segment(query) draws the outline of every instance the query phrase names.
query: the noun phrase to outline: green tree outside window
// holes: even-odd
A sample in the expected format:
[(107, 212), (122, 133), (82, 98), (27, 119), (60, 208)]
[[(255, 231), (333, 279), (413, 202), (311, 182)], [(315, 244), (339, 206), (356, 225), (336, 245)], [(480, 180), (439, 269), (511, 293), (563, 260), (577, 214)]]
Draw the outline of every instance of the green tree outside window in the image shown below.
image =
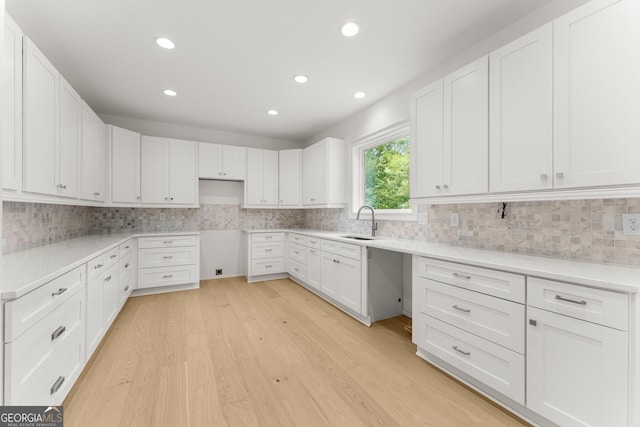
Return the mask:
[(365, 192), (364, 197), (365, 203), (370, 205), (375, 209), (409, 209), (409, 139), (404, 137), (364, 150), (365, 172)]

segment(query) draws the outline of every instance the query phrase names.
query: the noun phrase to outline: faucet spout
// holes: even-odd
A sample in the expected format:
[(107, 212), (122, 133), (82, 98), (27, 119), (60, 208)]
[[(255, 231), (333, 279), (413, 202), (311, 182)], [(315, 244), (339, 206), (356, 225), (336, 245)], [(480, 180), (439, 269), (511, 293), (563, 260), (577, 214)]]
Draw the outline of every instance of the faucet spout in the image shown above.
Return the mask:
[(372, 206), (368, 205), (364, 205), (359, 208), (359, 209), (357, 213), (357, 218), (355, 219), (359, 220), (360, 214), (363, 209), (367, 208), (372, 211), (371, 212), (372, 221), (371, 234), (372, 237), (375, 237), (375, 233), (377, 229), (377, 223), (375, 220), (375, 212)]

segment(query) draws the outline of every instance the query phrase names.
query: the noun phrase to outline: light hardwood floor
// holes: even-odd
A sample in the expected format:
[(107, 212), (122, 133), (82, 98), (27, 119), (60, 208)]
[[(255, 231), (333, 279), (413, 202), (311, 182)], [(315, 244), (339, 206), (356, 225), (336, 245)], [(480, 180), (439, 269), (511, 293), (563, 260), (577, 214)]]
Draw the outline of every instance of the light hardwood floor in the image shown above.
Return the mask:
[(523, 426), (522, 422), (442, 373), (415, 355), (416, 348), (403, 328), (408, 319), (400, 317), (376, 323), (368, 328), (288, 279), (249, 284), (242, 278), (202, 281), (199, 290), (130, 298), (64, 403), (66, 426), (289, 426), (359, 426), (364, 425), (405, 426)]

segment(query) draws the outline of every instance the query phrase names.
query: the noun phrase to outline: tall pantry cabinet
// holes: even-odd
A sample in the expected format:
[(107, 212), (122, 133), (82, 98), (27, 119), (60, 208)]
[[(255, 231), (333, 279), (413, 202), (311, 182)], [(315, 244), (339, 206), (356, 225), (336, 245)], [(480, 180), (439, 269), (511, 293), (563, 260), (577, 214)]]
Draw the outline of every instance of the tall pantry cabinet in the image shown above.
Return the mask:
[(2, 131), (2, 188), (6, 190), (19, 191), (22, 186), (22, 52), (22, 31), (9, 16), (5, 14), (4, 31), (4, 65), (1, 83), (2, 100), (0, 106), (1, 110), (0, 115), (2, 122), (0, 127)]

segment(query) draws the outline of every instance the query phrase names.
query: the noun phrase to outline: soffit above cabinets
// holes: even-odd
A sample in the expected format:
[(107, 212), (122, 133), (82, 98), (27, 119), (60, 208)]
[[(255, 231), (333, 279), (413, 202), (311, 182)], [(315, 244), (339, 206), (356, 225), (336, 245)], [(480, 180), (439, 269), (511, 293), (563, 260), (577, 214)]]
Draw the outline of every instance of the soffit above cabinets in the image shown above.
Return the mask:
[[(545, 4), (550, 0), (450, 0), (399, 0), (391, 2), (379, 0), (271, 1), (157, 1), (103, 0), (73, 1), (6, 0), (7, 11), (97, 113), (231, 131), (303, 142), (329, 126), (353, 114), (423, 74), (429, 69)], [(346, 38), (340, 34), (340, 26), (347, 20), (357, 21), (362, 29), (356, 37)], [(161, 49), (155, 42), (157, 37), (169, 37), (177, 46), (172, 50)], [(304, 85), (293, 81), (295, 74), (303, 74), (310, 79)], [(168, 98), (162, 92), (169, 87), (179, 94)], [(360, 90), (366, 93), (366, 98), (356, 99), (352, 95)], [(278, 116), (267, 115), (269, 109), (278, 110)]]

